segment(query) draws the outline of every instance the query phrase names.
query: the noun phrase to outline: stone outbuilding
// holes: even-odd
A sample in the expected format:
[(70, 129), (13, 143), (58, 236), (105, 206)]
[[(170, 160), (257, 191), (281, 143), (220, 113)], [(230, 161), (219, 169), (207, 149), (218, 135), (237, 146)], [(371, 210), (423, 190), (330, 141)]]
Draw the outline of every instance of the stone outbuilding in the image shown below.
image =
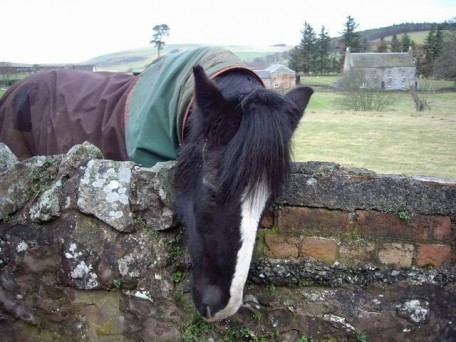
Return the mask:
[(296, 72), (285, 66), (280, 64), (271, 64), (269, 67), (263, 70), (255, 70), (256, 74), (262, 79), (267, 89), (274, 89), (278, 91), (283, 92), (287, 91), (295, 87), (296, 83)]
[(371, 87), (380, 88), (384, 90), (407, 90), (412, 87), (416, 87), (416, 67), (411, 48), (408, 52), (393, 53), (391, 52), (381, 53), (353, 53), (347, 48), (345, 55), (343, 70), (345, 76), (351, 71), (355, 70), (364, 74), (364, 81), (361, 82), (360, 87)]

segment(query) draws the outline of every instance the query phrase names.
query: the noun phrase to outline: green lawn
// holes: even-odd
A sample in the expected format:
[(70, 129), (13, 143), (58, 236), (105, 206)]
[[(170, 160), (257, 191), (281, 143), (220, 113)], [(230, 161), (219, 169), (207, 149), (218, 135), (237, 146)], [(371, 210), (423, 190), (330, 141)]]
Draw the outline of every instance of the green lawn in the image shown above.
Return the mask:
[(344, 166), (368, 168), (379, 173), (387, 173), (413, 175), (424, 175), (456, 179), (456, 110), (456, 93), (438, 93), (425, 95), (433, 110), (419, 113), (414, 110), (410, 95), (406, 93), (390, 93), (394, 100), (393, 108), (384, 112), (360, 112), (337, 110), (337, 101), (341, 94), (327, 92), (316, 92), (312, 98), (308, 108), (293, 139), (294, 160), (299, 161), (308, 161), (312, 160), (336, 162)]

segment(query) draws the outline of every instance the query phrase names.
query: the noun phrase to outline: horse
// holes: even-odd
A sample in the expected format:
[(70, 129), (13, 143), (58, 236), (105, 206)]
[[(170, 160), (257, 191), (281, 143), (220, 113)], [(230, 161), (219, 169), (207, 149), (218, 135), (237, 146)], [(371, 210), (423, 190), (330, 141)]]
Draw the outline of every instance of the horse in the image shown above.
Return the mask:
[(259, 81), (242, 72), (227, 73), (211, 82), (200, 67), (195, 67), (195, 104), (187, 128), (189, 135), (180, 152), (175, 173), (177, 193), (177, 211), (182, 217), (187, 229), (192, 262), (191, 279), (193, 300), (198, 310), (206, 320), (213, 321), (226, 318), (237, 312), (243, 301), (243, 289), (247, 279), (257, 231), (262, 214), (282, 192), (290, 173), (290, 141), (314, 90), (308, 87), (297, 87), (283, 96), (265, 88)]
[[(132, 76), (82, 73), (74, 71), (48, 71), (48, 82), (41, 82), (41, 75), (13, 85), (0, 101), (0, 142), (5, 142), (22, 159), (31, 155), (63, 153), (73, 144), (87, 140), (97, 145), (108, 158), (120, 160), (129, 159), (138, 162), (136, 156), (144, 157), (145, 144), (128, 143), (128, 128), (132, 127), (132, 137), (144, 135), (147, 139), (155, 135), (154, 126), (160, 126), (160, 132), (169, 131), (174, 135), (182, 129), (182, 136), (167, 139), (159, 134), (161, 140), (153, 145), (160, 149), (149, 156), (155, 161), (174, 159), (173, 145), (177, 148), (175, 173), (176, 211), (186, 228), (191, 261), (190, 277), (192, 297), (196, 308), (208, 322), (224, 319), (236, 313), (242, 304), (244, 290), (252, 257), (257, 230), (263, 213), (282, 192), (290, 175), (290, 142), (313, 92), (310, 87), (297, 87), (283, 95), (266, 88), (258, 76), (224, 51), (217, 51), (219, 57), (211, 56), (211, 50), (201, 50), (187, 55), (170, 57), (171, 62), (164, 57), (155, 65), (160, 72), (174, 67), (179, 59), (189, 74), (182, 78), (174, 72), (153, 76), (154, 82), (145, 75), (143, 84)], [(150, 92), (162, 102), (158, 107), (164, 120), (138, 115)], [(186, 96), (176, 96), (169, 101), (169, 89), (182, 89)], [(162, 93), (151, 86), (165, 79), (172, 81), (172, 85), (160, 86)], [(171, 123), (175, 118), (167, 119), (182, 107), (182, 114), (177, 115), (178, 127)], [(52, 99), (56, 102), (49, 108), (45, 107)], [(85, 127), (78, 130), (76, 123)], [(68, 90), (65, 94), (59, 85)], [(132, 123), (124, 122), (126, 116)], [(61, 127), (68, 127), (66, 134)]]

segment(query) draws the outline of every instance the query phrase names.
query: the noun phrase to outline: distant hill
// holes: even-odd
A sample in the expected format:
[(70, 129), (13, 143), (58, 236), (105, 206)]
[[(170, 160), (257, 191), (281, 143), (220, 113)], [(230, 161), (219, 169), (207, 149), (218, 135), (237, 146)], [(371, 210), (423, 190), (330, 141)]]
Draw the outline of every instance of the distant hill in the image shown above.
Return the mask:
[[(112, 53), (96, 57), (84, 62), (86, 64), (91, 64), (95, 65), (98, 71), (106, 70), (111, 71), (141, 71), (157, 57), (157, 49), (151, 46), (143, 48)], [(223, 46), (233, 52), (243, 61), (247, 63), (253, 61), (257, 58), (266, 58), (266, 56), (280, 55), (284, 52), (289, 51), (293, 47), (280, 44), (272, 46), (264, 47), (234, 46)], [(199, 47), (204, 45), (192, 44), (168, 44), (161, 52), (162, 55), (172, 52), (183, 51), (193, 48)]]
[[(409, 34), (431, 30), (432, 27), (437, 25), (440, 23), (404, 23), (380, 28), (379, 28), (362, 31), (360, 31), (361, 36), (368, 39), (370, 41), (374, 41), (384, 37), (384, 38), (395, 35), (393, 34), (399, 35), (405, 33)], [(451, 23), (445, 22), (440, 24), (444, 30), (446, 30), (452, 27), (456, 26), (456, 23)], [(416, 43), (423, 43), (420, 41), (416, 41)]]

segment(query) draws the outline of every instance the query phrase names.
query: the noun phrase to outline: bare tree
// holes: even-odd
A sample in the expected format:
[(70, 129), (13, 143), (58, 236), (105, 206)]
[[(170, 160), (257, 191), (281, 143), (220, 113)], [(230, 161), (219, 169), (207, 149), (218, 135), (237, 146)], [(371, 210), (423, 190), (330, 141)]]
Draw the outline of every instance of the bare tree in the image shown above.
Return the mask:
[(392, 98), (385, 91), (381, 90), (378, 86), (366, 72), (361, 70), (350, 70), (340, 81), (341, 88), (343, 96), (340, 101), (342, 107), (349, 110), (362, 111), (383, 111), (390, 107), (392, 103)]

